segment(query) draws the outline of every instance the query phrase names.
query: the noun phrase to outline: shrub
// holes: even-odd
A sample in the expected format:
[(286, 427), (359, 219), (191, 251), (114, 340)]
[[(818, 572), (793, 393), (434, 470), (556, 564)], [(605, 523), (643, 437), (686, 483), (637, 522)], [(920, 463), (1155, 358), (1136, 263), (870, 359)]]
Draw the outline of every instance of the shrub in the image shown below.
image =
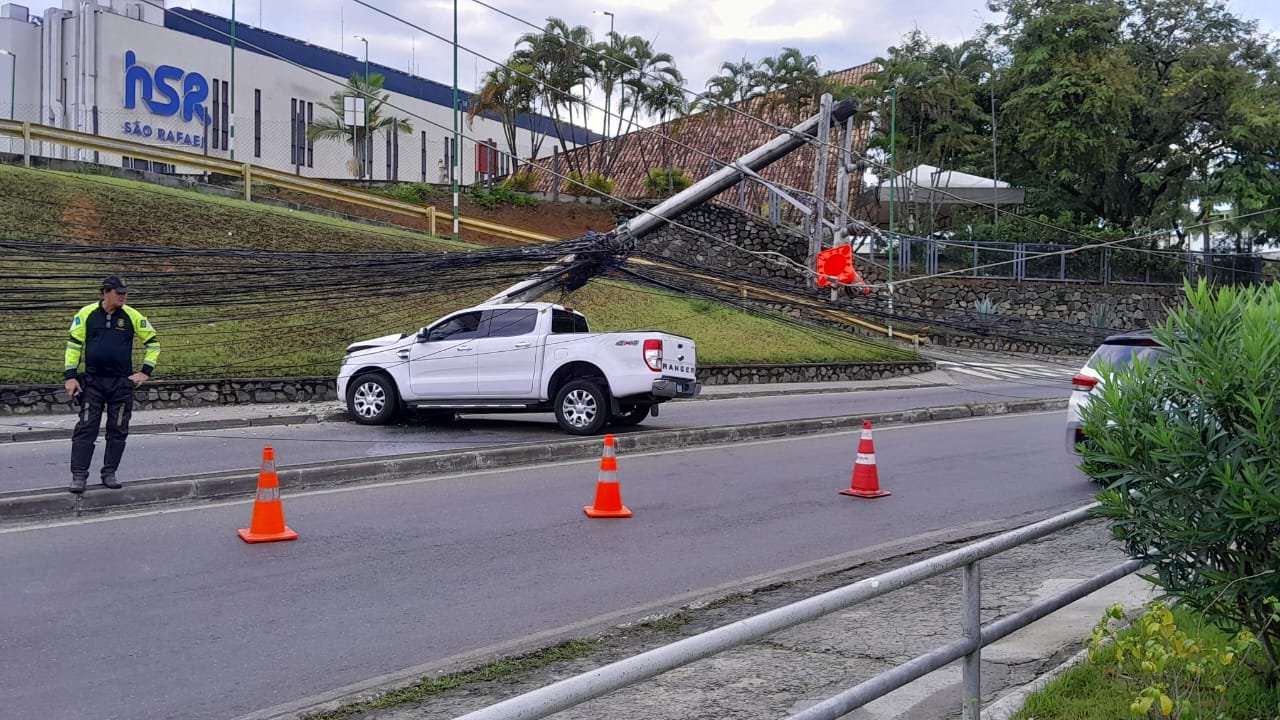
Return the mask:
[(575, 170), (569, 174), (562, 186), (562, 192), (575, 195), (589, 194), (612, 195), (616, 185), (615, 181), (595, 172), (588, 173), (585, 177)]
[(535, 198), (514, 191), (504, 186), (489, 188), (477, 186), (472, 188), (470, 195), (471, 201), (487, 209), (493, 209), (501, 205), (532, 206), (537, 206), (538, 202)]
[(444, 193), (428, 183), (407, 183), (399, 184), (385, 188), (382, 193), (407, 203), (420, 204), (441, 197)]
[[(1211, 713), (1226, 704), (1228, 687), (1241, 682), (1241, 666), (1255, 654), (1259, 643), (1249, 631), (1241, 630), (1229, 634), (1211, 631), (1189, 613), (1177, 611), (1164, 602), (1153, 603), (1125, 629), (1117, 631), (1112, 622), (1127, 620), (1122, 605), (1112, 605), (1096, 625), (1089, 640), (1090, 662), (1111, 667), (1110, 676), (1129, 680), (1128, 686), (1136, 691), (1128, 706), (1131, 714), (1144, 718), (1179, 717), (1225, 717)], [(1108, 641), (1114, 646), (1105, 648)]]
[(502, 183), (502, 187), (510, 190), (524, 192), (531, 192), (536, 188), (538, 181), (537, 175), (533, 172), (521, 171), (508, 176)]
[(647, 195), (653, 197), (667, 197), (686, 189), (692, 185), (693, 181), (686, 176), (683, 168), (653, 168), (648, 173), (644, 181), (644, 188)]
[(1154, 580), (1182, 603), (1209, 618), (1253, 631), (1260, 641), (1270, 682), (1280, 681), (1280, 626), (1266, 598), (1280, 596), (1280, 335), (1280, 285), (1211, 289), (1203, 282), (1197, 287), (1186, 286), (1186, 299), (1153, 334), (1170, 352), (1153, 366), (1140, 361), (1114, 372), (1103, 367), (1104, 384), (1085, 410), (1084, 471), (1104, 488), (1099, 497), (1102, 514), (1133, 556), (1144, 560), (1154, 569)]

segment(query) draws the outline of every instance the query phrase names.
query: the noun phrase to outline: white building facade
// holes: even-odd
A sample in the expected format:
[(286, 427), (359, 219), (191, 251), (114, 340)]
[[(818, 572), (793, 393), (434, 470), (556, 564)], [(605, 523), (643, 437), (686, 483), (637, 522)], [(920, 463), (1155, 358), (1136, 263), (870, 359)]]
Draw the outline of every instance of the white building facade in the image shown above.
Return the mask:
[[(348, 136), (308, 139), (308, 126), (329, 118), (351, 106), (350, 76), (365, 76), (365, 60), (345, 54), (200, 11), (165, 7), (158, 0), (64, 0), (63, 7), (32, 17), (24, 6), (11, 3), (0, 8), (0, 117), (254, 164), (317, 178), (449, 183), (453, 132), (452, 87), (377, 64), (368, 65), (369, 75), (382, 74), (389, 98), (379, 115), (400, 119), (411, 128), (408, 132), (377, 131), (360, 141), (369, 154), (363, 173), (357, 158), (367, 157)], [(500, 121), (479, 117), (473, 122), (460, 120), (459, 182), (467, 184), (514, 170)], [(45, 144), (35, 154), (161, 172), (187, 172), (190, 168)], [(550, 119), (530, 114), (519, 118), (517, 136), (518, 158), (530, 157), (535, 137), (544, 136), (543, 155), (557, 142)], [(570, 147), (600, 138), (580, 128), (569, 128)], [(363, 126), (363, 111), (357, 101), (355, 112), (345, 112), (344, 122)], [(0, 152), (20, 152), (19, 140), (0, 139)], [(469, 94), (459, 90), (459, 104), (464, 107)]]

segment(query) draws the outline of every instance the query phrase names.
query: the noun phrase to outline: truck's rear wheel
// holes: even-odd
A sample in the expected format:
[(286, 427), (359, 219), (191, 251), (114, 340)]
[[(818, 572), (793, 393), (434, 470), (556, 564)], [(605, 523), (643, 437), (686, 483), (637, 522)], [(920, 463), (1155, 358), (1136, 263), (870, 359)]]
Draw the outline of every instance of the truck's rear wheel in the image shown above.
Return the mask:
[(637, 405), (623, 406), (621, 414), (612, 416), (611, 421), (614, 425), (623, 426), (632, 426), (637, 425), (644, 421), (650, 414), (652, 405), (647, 404), (635, 404)]
[(568, 433), (578, 435), (593, 435), (599, 433), (609, 421), (609, 402), (606, 394), (596, 382), (588, 379), (574, 379), (562, 386), (556, 396), (554, 411), (558, 423), (561, 429)]
[(347, 404), (349, 413), (358, 424), (380, 425), (389, 423), (399, 411), (399, 398), (393, 381), (388, 377), (379, 373), (367, 373), (353, 379), (348, 390)]

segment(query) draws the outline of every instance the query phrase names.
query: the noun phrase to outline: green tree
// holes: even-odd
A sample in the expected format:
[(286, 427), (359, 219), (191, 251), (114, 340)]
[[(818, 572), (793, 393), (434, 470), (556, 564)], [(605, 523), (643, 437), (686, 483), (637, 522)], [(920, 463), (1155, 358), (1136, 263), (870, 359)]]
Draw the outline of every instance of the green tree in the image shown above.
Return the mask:
[[(1273, 206), (1280, 200), (1274, 169), (1280, 136), (1277, 108), (1277, 51), (1254, 23), (1235, 16), (1219, 0), (992, 0), (989, 7), (1005, 16), (1003, 24), (989, 28), (989, 38), (1009, 60), (997, 73), (1003, 175), (1020, 184), (1044, 188), (1054, 205), (1041, 210), (1069, 210), (1084, 221), (1101, 220), (1127, 229), (1172, 228), (1185, 221), (1191, 200), (1224, 201), (1244, 210)], [(1276, 220), (1271, 217), (1263, 230), (1274, 234)]]
[[(321, 107), (333, 113), (334, 117), (315, 120), (306, 128), (307, 137), (311, 140), (337, 140), (353, 146), (353, 159), (350, 170), (355, 177), (364, 178), (369, 164), (366, 158), (366, 148), (372, 147), (372, 142), (379, 132), (412, 133), (412, 125), (408, 120), (384, 114), (383, 107), (390, 98), (389, 93), (383, 92), (384, 76), (380, 74), (369, 74), (367, 84), (362, 74), (354, 72), (348, 80), (346, 87), (333, 93), (328, 103), (319, 103)], [(344, 103), (346, 98), (352, 96), (366, 98), (368, 113), (368, 125), (348, 126), (345, 121)]]
[(1267, 601), (1280, 595), (1280, 411), (1280, 284), (1212, 290), (1202, 282), (1156, 331), (1155, 336), (1168, 350), (1168, 356), (1152, 364), (1139, 362), (1122, 370), (1103, 369), (1104, 383), (1085, 411), (1084, 471), (1103, 487), (1100, 511), (1132, 555), (1145, 561), (1165, 591), (1208, 617), (1249, 629), (1259, 638), (1268, 661), (1264, 671), (1273, 685), (1280, 680), (1280, 625)]

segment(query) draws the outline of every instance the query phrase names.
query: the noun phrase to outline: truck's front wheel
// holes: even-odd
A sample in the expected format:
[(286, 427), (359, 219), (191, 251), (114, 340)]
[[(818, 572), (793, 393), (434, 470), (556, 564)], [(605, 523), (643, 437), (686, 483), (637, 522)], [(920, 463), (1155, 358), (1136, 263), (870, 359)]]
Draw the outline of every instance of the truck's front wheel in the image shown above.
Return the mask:
[(399, 400), (394, 382), (388, 377), (379, 373), (367, 373), (352, 380), (348, 393), (347, 402), (349, 413), (358, 424), (380, 425), (389, 423), (399, 410)]
[(586, 379), (575, 379), (562, 386), (556, 396), (554, 412), (560, 428), (568, 433), (578, 435), (593, 435), (599, 433), (609, 421), (609, 402), (605, 393), (596, 382)]

